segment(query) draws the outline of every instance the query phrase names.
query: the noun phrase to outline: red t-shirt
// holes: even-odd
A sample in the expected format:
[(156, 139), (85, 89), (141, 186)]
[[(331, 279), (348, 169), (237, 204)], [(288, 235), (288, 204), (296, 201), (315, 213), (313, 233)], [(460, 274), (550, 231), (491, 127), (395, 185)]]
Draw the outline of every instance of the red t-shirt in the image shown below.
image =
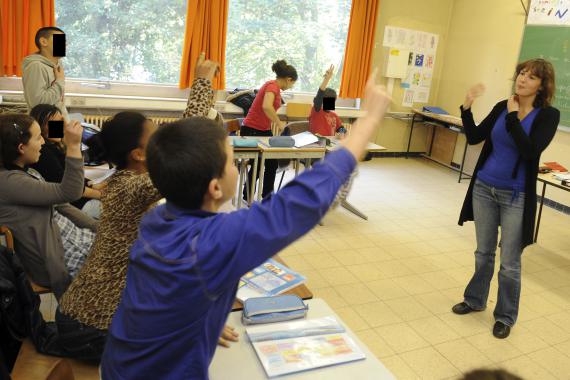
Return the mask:
[(318, 134), (322, 136), (334, 136), (336, 131), (343, 124), (337, 114), (333, 111), (326, 111), (322, 109), (318, 112), (316, 112), (314, 107), (312, 107), (309, 119), (309, 131), (314, 134)]
[(268, 118), (263, 110), (263, 100), (266, 92), (271, 92), (275, 94), (273, 106), (276, 112), (278, 110), (281, 104), (281, 98), (280, 89), (275, 79), (267, 82), (260, 88), (248, 113), (243, 122), (245, 126), (259, 130), (266, 131), (271, 129), (271, 120)]

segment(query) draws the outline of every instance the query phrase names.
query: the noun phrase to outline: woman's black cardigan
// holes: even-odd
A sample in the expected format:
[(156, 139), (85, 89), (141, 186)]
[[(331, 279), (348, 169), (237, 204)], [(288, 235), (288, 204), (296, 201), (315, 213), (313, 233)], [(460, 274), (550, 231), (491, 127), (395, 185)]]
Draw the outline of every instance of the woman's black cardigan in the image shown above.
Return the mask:
[[(560, 113), (556, 108), (546, 107), (540, 109), (530, 129), (530, 134), (526, 134), (519, 120), (516, 111), (506, 114), (506, 127), (513, 139), (519, 151), (519, 158), (513, 166), (513, 178), (516, 177), (519, 165), (524, 165), (526, 173), (524, 210), (523, 215), (523, 223), (522, 248), (532, 244), (535, 222), (537, 198), (536, 191), (536, 183), (541, 153), (545, 150), (552, 140), (556, 132), (560, 118)], [(483, 120), (479, 126), (475, 125), (471, 109), (465, 110), (461, 107), (461, 117), (468, 144), (474, 145), (485, 141), (473, 174), (459, 218), (459, 225), (463, 225), (464, 221), (473, 221), (473, 211), (472, 196), (474, 184), (478, 172), (483, 166), (493, 149), (491, 134), (493, 128), (499, 116), (507, 108), (507, 99), (496, 104), (488, 116)]]

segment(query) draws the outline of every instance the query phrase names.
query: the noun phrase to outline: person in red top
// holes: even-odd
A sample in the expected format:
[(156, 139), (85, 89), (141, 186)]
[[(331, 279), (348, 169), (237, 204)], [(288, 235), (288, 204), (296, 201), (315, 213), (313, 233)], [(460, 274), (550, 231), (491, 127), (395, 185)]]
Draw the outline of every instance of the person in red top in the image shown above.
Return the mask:
[(323, 80), (314, 99), (309, 119), (309, 129), (311, 133), (323, 136), (334, 136), (338, 129), (343, 125), (338, 115), (334, 111), (334, 103), (337, 96), (335, 90), (331, 88), (326, 88), (333, 75), (334, 67), (332, 64), (324, 75)]
[[(281, 104), (281, 90), (286, 90), (292, 88), (298, 78), (297, 70), (284, 60), (278, 60), (272, 66), (272, 70), (276, 75), (276, 79), (268, 81), (260, 88), (240, 130), (240, 136), (272, 136), (271, 126), (274, 122), (278, 127), (279, 131), (283, 131), (285, 127), (285, 123), (278, 118), (277, 111)], [(264, 176), (262, 197), (264, 198), (268, 195), (273, 192), (276, 173), (278, 165), (277, 160), (266, 160)], [(248, 184), (252, 181), (253, 168), (248, 173)], [(247, 183), (244, 188), (244, 199), (247, 200), (248, 188)]]

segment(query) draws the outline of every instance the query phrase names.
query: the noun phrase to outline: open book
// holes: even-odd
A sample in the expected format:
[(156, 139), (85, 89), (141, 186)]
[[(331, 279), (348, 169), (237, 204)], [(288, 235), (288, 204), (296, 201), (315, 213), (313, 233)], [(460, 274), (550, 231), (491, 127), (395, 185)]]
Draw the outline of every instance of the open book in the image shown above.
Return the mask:
[(273, 296), (281, 294), (297, 286), (302, 284), (306, 281), (305, 277), (281, 264), (272, 259), (270, 259), (253, 270), (245, 274), (242, 278), (240, 282), (237, 294), (237, 298), (243, 302), (248, 298), (269, 296)]
[(344, 328), (333, 316), (321, 318), (250, 327), (246, 328), (246, 332), (268, 376), (271, 377), (365, 359), (365, 355), (348, 334)]

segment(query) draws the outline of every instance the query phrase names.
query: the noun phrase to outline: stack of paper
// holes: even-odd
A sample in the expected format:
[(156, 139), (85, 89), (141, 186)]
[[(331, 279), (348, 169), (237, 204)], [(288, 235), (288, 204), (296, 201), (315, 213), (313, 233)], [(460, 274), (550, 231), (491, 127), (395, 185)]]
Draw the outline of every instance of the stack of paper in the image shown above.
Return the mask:
[(303, 132), (298, 134), (290, 136), (294, 139), (295, 143), (295, 147), (297, 147), (297, 148), (316, 143), (319, 141), (318, 137), (313, 134), (310, 132)]

